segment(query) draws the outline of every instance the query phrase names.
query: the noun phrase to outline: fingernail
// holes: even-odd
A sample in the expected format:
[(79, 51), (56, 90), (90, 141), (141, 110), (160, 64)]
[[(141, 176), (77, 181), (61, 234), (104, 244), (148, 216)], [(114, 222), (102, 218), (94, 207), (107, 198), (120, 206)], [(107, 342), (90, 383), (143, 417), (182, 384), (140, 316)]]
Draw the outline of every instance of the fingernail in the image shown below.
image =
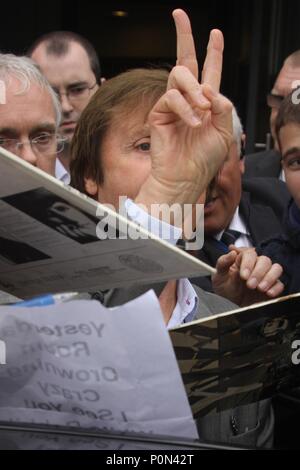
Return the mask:
[(242, 276), (244, 279), (248, 279), (248, 278), (250, 275), (250, 270), (248, 269), (244, 269), (242, 272)]
[(255, 289), (257, 287), (258, 283), (257, 279), (255, 278), (251, 278), (248, 282), (247, 284), (249, 288), (251, 288)]
[(196, 127), (196, 126), (200, 126), (202, 124), (202, 120), (195, 114), (194, 114), (191, 119), (192, 120), (192, 124)]
[(197, 100), (200, 107), (210, 108), (211, 107), (211, 103), (203, 96), (202, 92), (198, 92), (197, 95)]
[(267, 282), (263, 282), (261, 283), (260, 283), (258, 287), (259, 287), (260, 290), (265, 291), (268, 289), (268, 285)]

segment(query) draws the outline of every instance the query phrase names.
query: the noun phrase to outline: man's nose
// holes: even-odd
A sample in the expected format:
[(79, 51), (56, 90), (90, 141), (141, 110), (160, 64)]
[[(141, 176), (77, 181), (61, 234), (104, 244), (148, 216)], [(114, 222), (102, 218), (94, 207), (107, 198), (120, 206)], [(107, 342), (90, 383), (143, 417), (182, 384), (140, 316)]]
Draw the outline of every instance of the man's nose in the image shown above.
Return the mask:
[(73, 107), (68, 98), (66, 94), (61, 94), (60, 96), (62, 111), (65, 114), (67, 114), (73, 111)]
[(29, 143), (24, 143), (26, 144), (21, 145), (19, 149), (18, 150), (18, 156), (28, 163), (34, 166), (37, 166), (37, 158)]

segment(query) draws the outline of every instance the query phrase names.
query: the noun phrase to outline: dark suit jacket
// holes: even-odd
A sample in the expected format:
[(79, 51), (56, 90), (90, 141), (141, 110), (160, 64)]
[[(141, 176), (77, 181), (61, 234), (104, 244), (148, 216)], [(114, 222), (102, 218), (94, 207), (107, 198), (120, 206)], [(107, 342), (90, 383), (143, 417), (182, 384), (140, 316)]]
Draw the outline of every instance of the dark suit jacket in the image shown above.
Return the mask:
[(281, 170), (281, 158), (280, 153), (274, 150), (270, 150), (262, 152), (251, 154), (245, 156), (245, 177), (272, 177), (279, 178)]
[[(242, 185), (243, 192), (239, 207), (241, 216), (246, 224), (248, 229), (254, 246), (282, 231), (283, 223), (283, 215), (290, 199), (286, 185), (282, 182), (275, 178), (244, 178)], [(204, 247), (198, 252), (193, 252), (199, 259), (215, 268), (218, 258), (225, 253), (219, 247), (217, 242), (211, 238), (205, 237)], [(211, 279), (206, 277), (193, 279), (193, 283), (208, 291), (212, 292)]]

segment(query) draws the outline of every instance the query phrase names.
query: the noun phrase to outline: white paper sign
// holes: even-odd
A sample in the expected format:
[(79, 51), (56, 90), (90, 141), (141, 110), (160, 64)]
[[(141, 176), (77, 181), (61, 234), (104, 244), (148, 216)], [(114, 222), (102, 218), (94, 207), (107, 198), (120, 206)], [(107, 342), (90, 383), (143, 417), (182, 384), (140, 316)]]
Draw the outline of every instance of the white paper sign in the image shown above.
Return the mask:
[(117, 309), (107, 309), (95, 301), (77, 301), (41, 308), (0, 307), (0, 339), (6, 343), (6, 365), (0, 366), (0, 420), (82, 427), (91, 427), (114, 432), (149, 433), (194, 439), (198, 436), (168, 333), (164, 324), (158, 301), (153, 291)]

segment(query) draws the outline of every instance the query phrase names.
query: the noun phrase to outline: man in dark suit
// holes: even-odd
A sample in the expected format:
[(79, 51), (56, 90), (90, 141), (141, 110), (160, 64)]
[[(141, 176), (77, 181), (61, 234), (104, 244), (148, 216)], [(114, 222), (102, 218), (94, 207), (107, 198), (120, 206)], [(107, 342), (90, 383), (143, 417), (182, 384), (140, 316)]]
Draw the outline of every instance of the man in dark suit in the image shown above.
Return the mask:
[[(277, 179), (268, 177), (264, 178), (242, 178), (244, 171), (244, 161), (241, 157), (241, 142), (243, 131), (241, 123), (234, 110), (233, 119), (234, 141), (230, 148), (228, 156), (219, 173), (210, 186), (207, 194), (204, 212), (204, 226), (205, 240), (203, 248), (196, 253), (197, 257), (206, 263), (215, 267), (219, 257), (228, 251), (229, 243), (239, 248), (256, 246), (262, 241), (281, 231), (283, 214), (290, 197), (285, 184)], [(210, 278), (193, 279), (194, 284), (212, 292), (213, 289)]]
[(245, 175), (248, 177), (275, 177), (285, 181), (281, 166), (281, 159), (276, 138), (275, 123), (279, 108), (283, 98), (289, 95), (293, 89), (299, 87), (300, 81), (300, 50), (297, 50), (286, 59), (278, 75), (273, 88), (267, 99), (268, 105), (271, 109), (270, 120), (270, 128), (274, 144), (274, 149), (267, 151), (250, 154), (245, 157)]
[(273, 149), (267, 151), (250, 154), (245, 156), (245, 175), (247, 178), (256, 177), (268, 177), (282, 179), (284, 180), (281, 164), (281, 156), (279, 152)]

